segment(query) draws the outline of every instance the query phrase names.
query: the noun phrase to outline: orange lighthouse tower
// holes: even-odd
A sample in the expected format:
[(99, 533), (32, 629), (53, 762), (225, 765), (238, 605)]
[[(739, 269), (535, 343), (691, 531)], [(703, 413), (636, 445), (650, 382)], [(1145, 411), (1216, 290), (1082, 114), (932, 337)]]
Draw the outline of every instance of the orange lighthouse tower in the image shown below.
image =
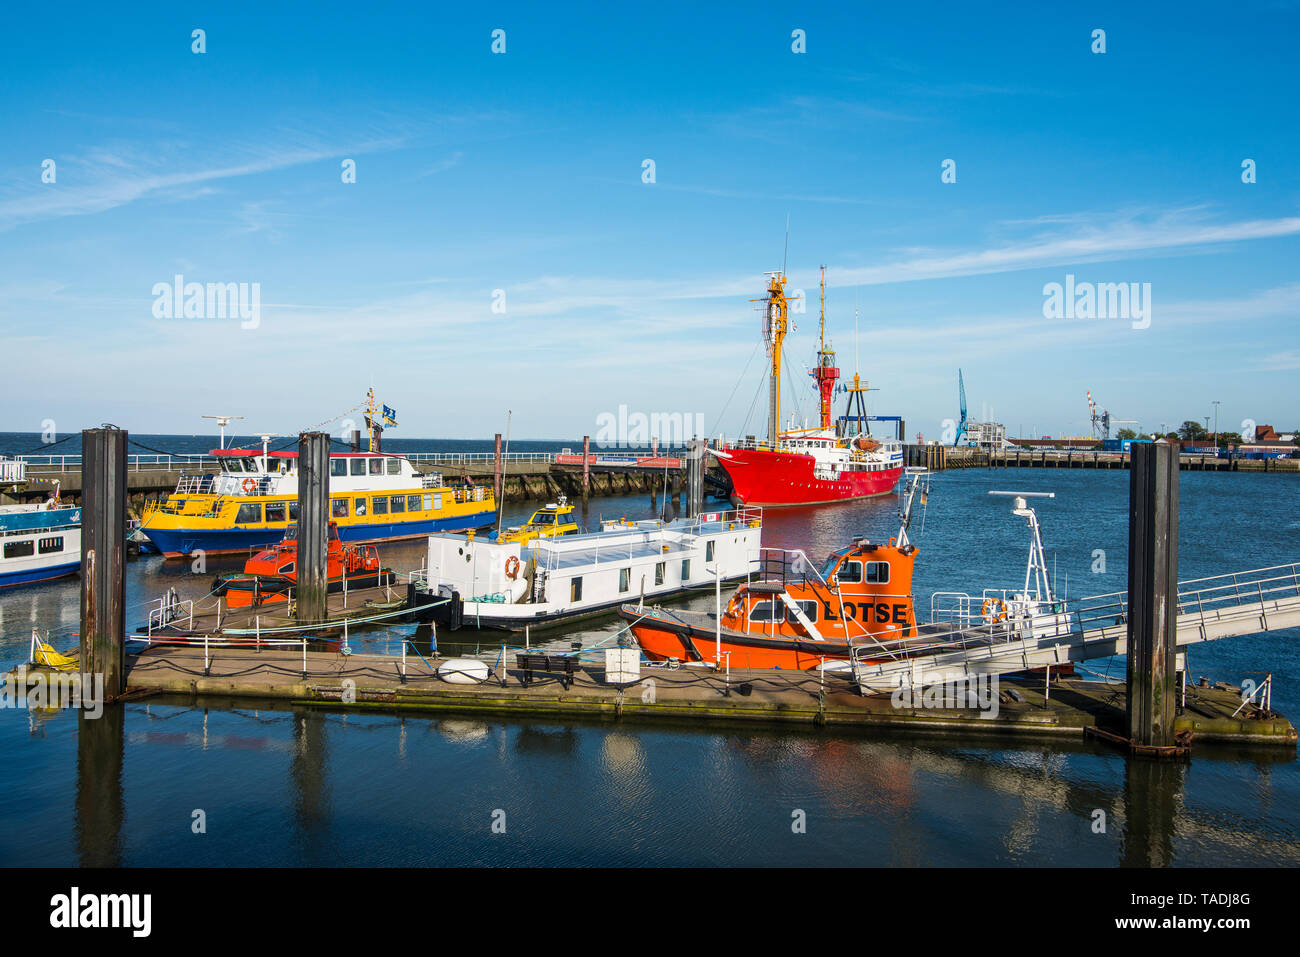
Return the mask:
[(819, 317), (819, 349), (817, 355), (817, 368), (810, 373), (814, 378), (820, 397), (820, 428), (831, 429), (832, 403), (836, 382), (840, 376), (840, 371), (835, 365), (836, 358), (833, 350), (826, 341), (824, 333), (825, 319), (824, 311), (825, 269), (824, 264), (821, 268)]

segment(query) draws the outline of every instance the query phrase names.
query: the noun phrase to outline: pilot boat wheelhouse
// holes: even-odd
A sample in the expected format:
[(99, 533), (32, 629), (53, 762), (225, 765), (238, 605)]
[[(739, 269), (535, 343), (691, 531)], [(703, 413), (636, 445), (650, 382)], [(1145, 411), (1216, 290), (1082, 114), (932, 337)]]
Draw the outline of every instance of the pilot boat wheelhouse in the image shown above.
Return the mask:
[[(218, 459), (218, 468), (211, 472), (182, 475), (172, 496), (147, 508), (139, 526), (165, 556), (176, 557), (201, 551), (206, 554), (240, 551), (281, 540), (289, 524), (298, 520), (298, 472), (296, 451), (220, 449), (211, 452)], [(449, 487), (438, 473), (419, 474), (405, 456), (378, 452), (332, 452), (329, 459), (330, 521), (336, 524), (339, 537), (343, 542), (379, 542), (424, 537), (431, 533), (463, 531), (491, 526), (496, 520), (496, 504), (491, 488), (479, 486)]]
[[(242, 574), (219, 576), (214, 582), (212, 594), (225, 597), (229, 608), (254, 607), (270, 603), (288, 603), (297, 584), (297, 524), (290, 524), (281, 542), (250, 557)], [(376, 586), (387, 572), (381, 567), (376, 549), (372, 546), (342, 544), (339, 538), (337, 524), (330, 522), (327, 533), (327, 591), (332, 592)]]
[(63, 507), (54, 499), (44, 503), (0, 506), (0, 588), (48, 580), (77, 573), (81, 560), (81, 509), (77, 507)]

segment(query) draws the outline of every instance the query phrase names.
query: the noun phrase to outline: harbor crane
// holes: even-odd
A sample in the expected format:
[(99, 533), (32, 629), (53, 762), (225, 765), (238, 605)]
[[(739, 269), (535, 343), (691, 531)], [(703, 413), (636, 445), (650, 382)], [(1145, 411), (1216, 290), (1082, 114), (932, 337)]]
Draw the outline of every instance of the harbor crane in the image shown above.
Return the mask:
[(959, 389), (960, 411), (960, 420), (957, 425), (956, 433), (952, 444), (955, 448), (966, 433), (968, 428), (968, 422), (966, 398), (964, 387), (964, 381), (961, 369), (959, 369)]
[(1097, 404), (1088, 390), (1087, 399), (1093, 438), (1102, 441), (1110, 440), (1110, 429), (1112, 425), (1137, 424), (1138, 420), (1126, 419), (1113, 419), (1108, 409), (1099, 411)]

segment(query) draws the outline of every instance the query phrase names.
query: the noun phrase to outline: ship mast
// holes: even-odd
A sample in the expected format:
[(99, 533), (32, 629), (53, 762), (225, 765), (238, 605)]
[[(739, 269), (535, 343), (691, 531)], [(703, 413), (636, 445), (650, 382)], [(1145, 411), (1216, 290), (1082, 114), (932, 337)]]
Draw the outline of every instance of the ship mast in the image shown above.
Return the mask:
[(772, 362), (769, 383), (768, 445), (775, 450), (778, 445), (780, 413), (780, 380), (783, 343), (788, 330), (788, 302), (784, 290), (787, 278), (781, 272), (768, 273), (770, 279), (766, 297), (750, 301), (765, 302), (764, 336)]
[(820, 291), (819, 346), (817, 357), (817, 366), (813, 373), (820, 396), (820, 425), (823, 430), (831, 428), (832, 400), (836, 384), (841, 372), (835, 365), (835, 353), (825, 340), (824, 330), (825, 320), (824, 310), (825, 290), (825, 265), (821, 269)]

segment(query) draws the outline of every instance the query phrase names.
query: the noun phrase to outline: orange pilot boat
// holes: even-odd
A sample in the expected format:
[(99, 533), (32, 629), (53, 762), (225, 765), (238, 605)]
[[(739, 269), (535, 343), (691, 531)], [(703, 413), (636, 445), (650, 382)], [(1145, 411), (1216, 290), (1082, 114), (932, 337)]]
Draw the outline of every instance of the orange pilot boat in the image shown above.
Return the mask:
[[(229, 608), (253, 607), (275, 602), (287, 602), (297, 582), (297, 524), (290, 524), (287, 528), (283, 540), (275, 546), (258, 552), (246, 562), (243, 574), (217, 577), (212, 593), (225, 596)], [(327, 535), (327, 570), (329, 591), (377, 586), (383, 573), (375, 546), (342, 545), (335, 522), (330, 522)]]
[(912, 595), (913, 566), (918, 550), (908, 537), (913, 501), (924, 494), (919, 468), (906, 492), (899, 535), (885, 544), (860, 539), (831, 555), (819, 571), (800, 550), (763, 549), (758, 578), (740, 587), (720, 612), (700, 612), (626, 605), (619, 608), (646, 657), (654, 661), (676, 659), (684, 663), (759, 669), (812, 669), (828, 661), (848, 660), (851, 647), (875, 644), (892, 657), (912, 645), (931, 645), (949, 625), (918, 625)]

